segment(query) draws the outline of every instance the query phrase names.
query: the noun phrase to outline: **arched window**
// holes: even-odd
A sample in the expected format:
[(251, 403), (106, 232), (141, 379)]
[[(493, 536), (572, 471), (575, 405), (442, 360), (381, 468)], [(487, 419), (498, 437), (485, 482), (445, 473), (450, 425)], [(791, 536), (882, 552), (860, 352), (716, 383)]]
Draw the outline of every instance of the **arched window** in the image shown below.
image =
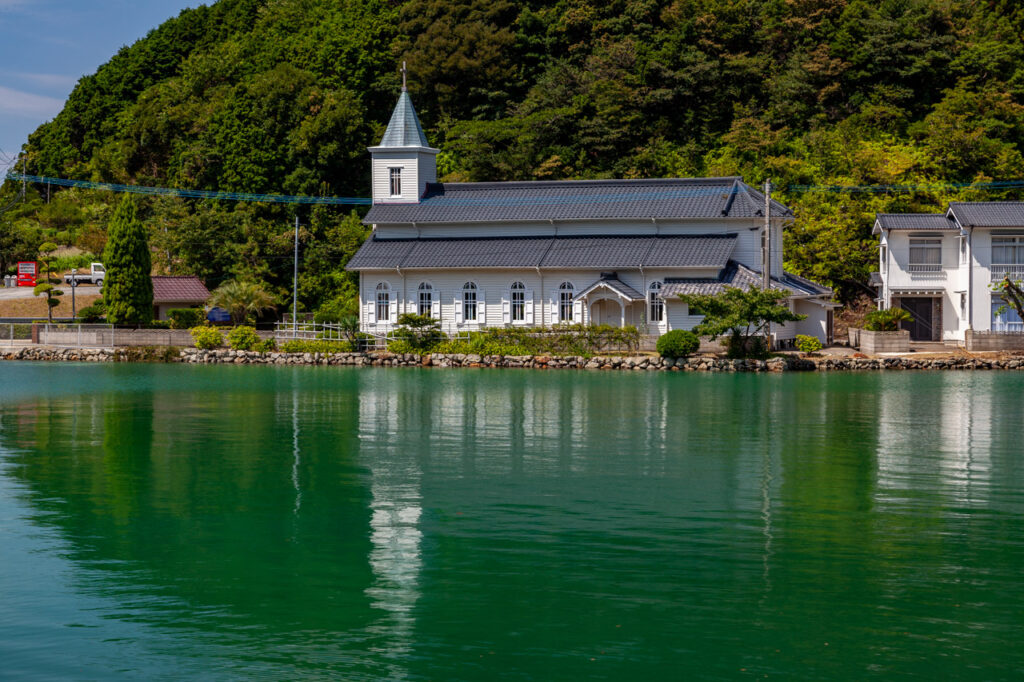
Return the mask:
[(521, 282), (514, 282), (511, 286), (511, 320), (514, 322), (520, 322), (525, 321), (525, 285)]
[(419, 284), (418, 289), (418, 302), (417, 311), (420, 316), (430, 316), (432, 311), (432, 285), (428, 283), (424, 282)]
[(388, 322), (390, 319), (390, 286), (385, 282), (381, 282), (376, 287), (376, 320), (379, 322)]
[(563, 282), (559, 288), (559, 295), (558, 322), (573, 322), (573, 309), (574, 287), (571, 282)]
[(664, 301), (659, 294), (663, 285), (659, 282), (653, 282), (649, 287), (648, 297), (649, 305), (649, 322), (654, 323), (661, 323), (664, 318)]
[(463, 318), (465, 322), (477, 322), (477, 297), (478, 289), (476, 284), (472, 282), (466, 282), (462, 289)]

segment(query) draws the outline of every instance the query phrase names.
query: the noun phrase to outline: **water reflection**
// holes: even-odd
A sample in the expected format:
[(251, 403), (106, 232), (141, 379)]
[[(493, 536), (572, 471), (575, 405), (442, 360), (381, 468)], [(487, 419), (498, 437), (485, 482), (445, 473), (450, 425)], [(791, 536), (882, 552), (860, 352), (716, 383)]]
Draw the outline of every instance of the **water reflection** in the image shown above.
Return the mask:
[[(732, 678), (740, 668), (795, 679), (968, 673), (999, 659), (1006, 668), (1024, 597), (1017, 586), (1024, 478), (1019, 456), (1021, 378), (960, 374), (849, 375), (776, 377), (574, 373), (238, 368), (109, 368), (89, 368), (71, 392), (0, 398), (1, 480), (17, 485), (15, 562), (28, 567), (42, 555), (66, 564), (67, 589), (37, 587), (16, 571), (0, 572), (0, 592), (19, 595), (0, 616), (0, 657), (52, 673), (45, 657), (27, 658), (24, 622), (41, 603), (54, 622), (90, 625), (49, 634), (95, 678), (123, 658), (140, 675), (157, 670), (231, 677), (461, 678), (675, 677), (690, 671)], [(929, 664), (933, 639), (941, 639), (950, 659)], [(33, 544), (41, 528), (57, 534), (51, 545)]]

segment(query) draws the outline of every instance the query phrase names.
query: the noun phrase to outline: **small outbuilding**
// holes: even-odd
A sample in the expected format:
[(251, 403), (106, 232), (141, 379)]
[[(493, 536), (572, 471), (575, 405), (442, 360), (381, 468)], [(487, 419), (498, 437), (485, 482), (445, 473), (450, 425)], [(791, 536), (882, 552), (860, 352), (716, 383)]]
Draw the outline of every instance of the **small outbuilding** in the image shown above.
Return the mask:
[(211, 293), (197, 276), (152, 276), (153, 292), (153, 316), (155, 320), (168, 320), (168, 310), (179, 308), (203, 308)]

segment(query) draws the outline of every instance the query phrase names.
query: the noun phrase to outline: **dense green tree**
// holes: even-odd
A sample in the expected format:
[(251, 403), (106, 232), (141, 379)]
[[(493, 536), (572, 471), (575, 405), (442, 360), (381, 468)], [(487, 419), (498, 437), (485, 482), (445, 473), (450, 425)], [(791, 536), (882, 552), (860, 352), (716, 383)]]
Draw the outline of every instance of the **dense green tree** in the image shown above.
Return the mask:
[(138, 217), (135, 202), (131, 195), (125, 195), (111, 220), (108, 230), (108, 240), (104, 251), (103, 260), (106, 270), (103, 291), (107, 321), (113, 324), (145, 324), (152, 320), (153, 308), (153, 291), (151, 275), (151, 257), (146, 230)]

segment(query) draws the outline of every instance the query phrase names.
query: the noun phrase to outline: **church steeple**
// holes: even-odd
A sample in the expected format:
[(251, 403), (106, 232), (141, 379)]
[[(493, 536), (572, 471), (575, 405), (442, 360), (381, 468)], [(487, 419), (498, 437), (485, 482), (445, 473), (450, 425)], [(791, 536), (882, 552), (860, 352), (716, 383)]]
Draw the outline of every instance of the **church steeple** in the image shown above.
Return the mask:
[(436, 182), (436, 157), (438, 149), (430, 147), (407, 90), (406, 83), (407, 70), (404, 61), (401, 69), (403, 82), (401, 94), (390, 119), (388, 126), (378, 146), (368, 148), (372, 157), (372, 185), (374, 202), (418, 202), (425, 192), (426, 184)]

